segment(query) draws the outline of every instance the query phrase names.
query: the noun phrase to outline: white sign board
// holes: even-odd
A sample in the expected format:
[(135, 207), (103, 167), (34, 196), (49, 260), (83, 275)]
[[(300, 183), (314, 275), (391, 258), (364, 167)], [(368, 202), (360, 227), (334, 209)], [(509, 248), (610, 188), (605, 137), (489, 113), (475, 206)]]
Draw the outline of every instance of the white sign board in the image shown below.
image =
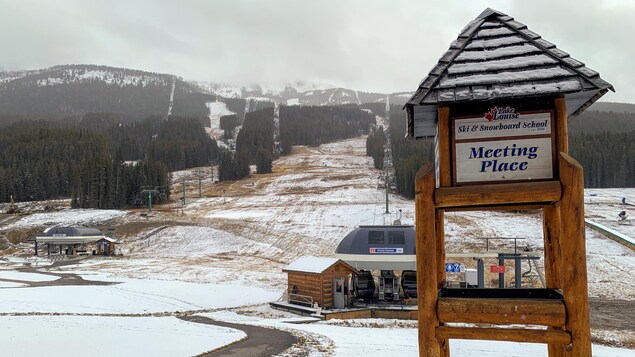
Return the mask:
[(490, 182), (549, 179), (553, 178), (552, 123), (551, 112), (544, 112), (527, 114), (517, 113), (511, 107), (499, 108), (495, 107), (480, 117), (456, 118), (454, 122), (454, 152), (455, 174), (454, 179), (457, 184), (477, 182)]
[(455, 124), (455, 140), (460, 141), (458, 140), (485, 138), (497, 138), (551, 134), (551, 117), (549, 112), (533, 114), (518, 114), (518, 118), (503, 120), (495, 120), (489, 121), (483, 117), (479, 117), (460, 119), (456, 119)]
[(456, 183), (487, 181), (527, 180), (548, 179), (553, 177), (551, 138), (539, 138), (537, 139), (527, 139), (461, 143), (456, 143)]

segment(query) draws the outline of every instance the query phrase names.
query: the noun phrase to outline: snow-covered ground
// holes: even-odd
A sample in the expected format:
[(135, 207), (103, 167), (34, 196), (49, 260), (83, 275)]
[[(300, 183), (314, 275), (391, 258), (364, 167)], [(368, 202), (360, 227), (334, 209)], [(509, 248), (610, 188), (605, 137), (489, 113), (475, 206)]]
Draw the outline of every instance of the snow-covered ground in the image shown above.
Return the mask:
[(211, 134), (216, 138), (220, 138), (224, 132), (220, 128), (220, 117), (228, 115), (237, 114), (227, 109), (226, 103), (222, 102), (206, 102), (209, 112)]
[(246, 336), (244, 332), (227, 328), (193, 323), (180, 320), (174, 317), (140, 317), (136, 318), (84, 316), (0, 316), (0, 344), (3, 356), (58, 356), (63, 357), (80, 355), (101, 356), (181, 356), (196, 355), (238, 341)]
[(25, 281), (33, 282), (50, 281), (54, 281), (60, 278), (56, 276), (42, 274), (21, 272), (0, 270), (0, 279), (18, 280)]
[(61, 225), (70, 226), (82, 224), (93, 225), (97, 225), (105, 221), (124, 217), (127, 213), (126, 211), (116, 210), (76, 209), (78, 210), (68, 210), (46, 213), (36, 213), (22, 217), (18, 221), (2, 227), (0, 229), (5, 230), (43, 226), (59, 226)]
[[(373, 322), (366, 322), (362, 320), (349, 320), (345, 322), (336, 320), (306, 324), (292, 323), (296, 319), (287, 317), (267, 318), (240, 315), (234, 312), (221, 311), (201, 315), (224, 321), (270, 327), (287, 330), (297, 330), (315, 335), (326, 336), (334, 346), (333, 356), (351, 356), (382, 357), (387, 355), (398, 356), (418, 356), (418, 333), (416, 328), (410, 327), (398, 327), (398, 323), (394, 320), (380, 319), (369, 319)], [(526, 343), (462, 340), (450, 340), (450, 352), (453, 357), (481, 356), (508, 357), (521, 357), (525, 356), (542, 357), (548, 355), (546, 345)], [(634, 350), (607, 347), (593, 344), (593, 357), (630, 357), (634, 355)], [(327, 341), (322, 345), (328, 345)]]
[(260, 288), (234, 284), (203, 284), (178, 281), (167, 281), (140, 279), (111, 278), (99, 275), (82, 276), (86, 280), (94, 280), (119, 283), (114, 285), (55, 286), (6, 289), (0, 290), (0, 297), (3, 303), (0, 307), (0, 313), (35, 313), (98, 314), (142, 314), (228, 308), (274, 301), (281, 296), (278, 292), (267, 291)]
[[(413, 326), (396, 326), (378, 319), (362, 327), (328, 323), (297, 325), (285, 323), (289, 318), (258, 318), (221, 310), (278, 300), (286, 286), (286, 276), (280, 269), (295, 259), (307, 255), (332, 257), (336, 247), (346, 234), (361, 224), (389, 224), (399, 217), (404, 224), (414, 223), (414, 202), (390, 194), (390, 214), (385, 215), (385, 191), (378, 188), (380, 172), (372, 168), (372, 159), (365, 156), (365, 137), (315, 147), (295, 147), (293, 155), (275, 160), (273, 173), (251, 177), (237, 182), (215, 184), (204, 179), (203, 197), (198, 199), (198, 187), (193, 185), (194, 169), (175, 173), (174, 199), (180, 198), (181, 177), (187, 180), (187, 203), (160, 207), (148, 218), (123, 211), (77, 210), (35, 214), (14, 219), (0, 231), (56, 225), (92, 225), (108, 220), (116, 221), (115, 237), (123, 243), (118, 249), (124, 257), (87, 259), (76, 265), (53, 268), (53, 272), (80, 274), (84, 279), (115, 282), (120, 284), (104, 286), (43, 286), (31, 288), (0, 281), (0, 314), (38, 313), (131, 314), (142, 315), (192, 310), (214, 311), (211, 316), (224, 320), (270, 326), (312, 336), (319, 342), (309, 351), (313, 356), (417, 355), (416, 330)], [(542, 219), (539, 212), (462, 212), (446, 214), (446, 241), (448, 252), (477, 252), (485, 249), (484, 237), (520, 237), (519, 246), (542, 253)], [(590, 297), (614, 300), (635, 300), (635, 252), (588, 229), (587, 248)], [(585, 216), (631, 237), (635, 236), (635, 226), (617, 225), (617, 214), (624, 209), (635, 214), (635, 208), (620, 205), (621, 197), (635, 202), (635, 188), (603, 190), (587, 190)], [(452, 341), (453, 356), (507, 356), (546, 355), (544, 346), (488, 342)], [(52, 262), (45, 259), (6, 257), (0, 260), (0, 279), (28, 281), (26, 273), (7, 272), (28, 262), (43, 268)], [(78, 321), (69, 316), (46, 316), (16, 322), (25, 316), (0, 317), (14, 326), (36, 326), (43, 321)], [(634, 356), (633, 351), (595, 345), (594, 356)], [(106, 317), (94, 317), (76, 326), (111, 326)], [(200, 353), (218, 346), (210, 339), (211, 344), (173, 353), (185, 355)], [(143, 324), (140, 317), (122, 317), (121, 324)], [(514, 249), (508, 243), (490, 241), (493, 249)], [(189, 333), (189, 325), (177, 324), (175, 335)], [(163, 335), (146, 335), (138, 338), (146, 343)], [(213, 113), (227, 114), (224, 102)], [(22, 344), (9, 342), (18, 355)], [(58, 331), (51, 329), (50, 333), (58, 338), (65, 336)], [(476, 264), (471, 260), (460, 261), (467, 267)], [(609, 331), (610, 336), (619, 336), (619, 332)], [(269, 307), (259, 307), (270, 314)]]

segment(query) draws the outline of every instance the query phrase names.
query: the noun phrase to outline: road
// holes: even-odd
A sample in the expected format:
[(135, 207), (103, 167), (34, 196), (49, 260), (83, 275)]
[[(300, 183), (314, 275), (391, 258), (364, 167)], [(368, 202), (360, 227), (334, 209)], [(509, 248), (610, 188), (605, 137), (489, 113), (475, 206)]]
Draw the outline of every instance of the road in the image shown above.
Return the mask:
[(247, 335), (247, 339), (220, 349), (201, 355), (208, 357), (233, 356), (240, 357), (261, 357), (277, 355), (283, 352), (296, 343), (297, 338), (289, 332), (248, 325), (236, 324), (218, 321), (202, 316), (193, 315), (191, 316), (178, 316), (179, 319), (186, 321), (236, 329), (244, 331)]

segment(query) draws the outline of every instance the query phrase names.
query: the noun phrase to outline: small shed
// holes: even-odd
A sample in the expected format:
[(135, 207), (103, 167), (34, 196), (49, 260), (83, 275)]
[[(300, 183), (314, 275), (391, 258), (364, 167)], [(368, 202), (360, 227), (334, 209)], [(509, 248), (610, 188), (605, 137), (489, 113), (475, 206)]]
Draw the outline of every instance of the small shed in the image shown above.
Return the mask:
[(288, 290), (289, 302), (309, 305), (313, 306), (315, 302), (321, 307), (329, 309), (332, 308), (345, 308), (350, 298), (350, 291), (349, 287), (351, 274), (356, 274), (357, 270), (353, 267), (339, 259), (335, 258), (306, 256), (298, 259), (287, 266), (282, 270), (288, 274)]
[(35, 255), (38, 255), (38, 245), (46, 243), (47, 247), (47, 255), (51, 255), (51, 246), (57, 246), (57, 251), (61, 254), (72, 255), (76, 255), (80, 253), (85, 253), (86, 245), (97, 244), (98, 250), (94, 250), (94, 254), (99, 253), (105, 255), (114, 255), (115, 251), (115, 244), (119, 244), (116, 240), (105, 236), (102, 232), (95, 228), (73, 227), (54, 227), (45, 229), (44, 236), (35, 236)]

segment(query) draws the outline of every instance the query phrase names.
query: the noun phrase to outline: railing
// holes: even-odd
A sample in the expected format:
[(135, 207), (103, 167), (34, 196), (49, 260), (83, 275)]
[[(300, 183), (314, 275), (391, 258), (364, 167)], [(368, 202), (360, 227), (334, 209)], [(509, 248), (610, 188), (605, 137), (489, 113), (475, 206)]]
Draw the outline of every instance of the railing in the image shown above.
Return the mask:
[(303, 295), (297, 294), (289, 294), (289, 303), (292, 303), (304, 305), (311, 307), (313, 306), (313, 298), (310, 296)]

